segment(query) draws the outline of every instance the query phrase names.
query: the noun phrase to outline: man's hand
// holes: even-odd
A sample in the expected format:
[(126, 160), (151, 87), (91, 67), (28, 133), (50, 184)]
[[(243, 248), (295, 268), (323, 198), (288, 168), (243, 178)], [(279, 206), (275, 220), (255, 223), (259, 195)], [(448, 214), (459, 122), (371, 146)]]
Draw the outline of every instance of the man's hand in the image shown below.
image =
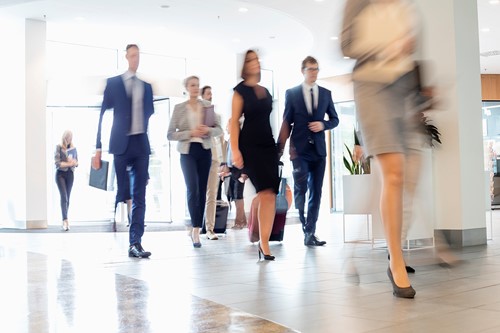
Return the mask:
[(97, 150), (92, 158), (92, 168), (96, 170), (99, 170), (101, 167), (101, 150)]
[(223, 179), (231, 174), (229, 167), (225, 164), (220, 166), (219, 167), (219, 171), (218, 173), (219, 177)]
[(352, 154), (354, 163), (355, 162), (360, 162), (363, 156), (363, 151), (361, 146), (359, 145), (355, 145)]
[(324, 130), (324, 126), (323, 122), (319, 121), (315, 121), (313, 122), (309, 122), (308, 125), (309, 130), (316, 133), (316, 132), (320, 132)]

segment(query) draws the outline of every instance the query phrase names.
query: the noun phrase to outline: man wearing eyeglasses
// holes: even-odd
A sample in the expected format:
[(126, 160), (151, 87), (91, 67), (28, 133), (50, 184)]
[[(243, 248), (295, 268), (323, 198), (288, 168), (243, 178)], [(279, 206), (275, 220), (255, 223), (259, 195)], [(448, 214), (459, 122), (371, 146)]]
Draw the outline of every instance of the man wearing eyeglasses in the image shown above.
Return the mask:
[[(300, 85), (286, 91), (284, 116), (278, 140), (279, 157), (281, 157), (288, 137), (290, 137), (289, 153), (293, 166), (295, 208), (299, 210), (299, 216), (304, 234), (304, 246), (320, 246), (325, 245), (326, 241), (320, 241), (315, 234), (321, 199), (323, 182), (326, 164), (326, 145), (324, 132), (334, 128), (339, 124), (339, 119), (335, 109), (330, 91), (316, 84), (319, 70), (318, 63), (315, 58), (308, 56), (302, 62), (301, 70), (305, 81)], [(307, 207), (307, 216), (305, 216), (305, 204), (307, 191), (309, 191), (309, 197)]]

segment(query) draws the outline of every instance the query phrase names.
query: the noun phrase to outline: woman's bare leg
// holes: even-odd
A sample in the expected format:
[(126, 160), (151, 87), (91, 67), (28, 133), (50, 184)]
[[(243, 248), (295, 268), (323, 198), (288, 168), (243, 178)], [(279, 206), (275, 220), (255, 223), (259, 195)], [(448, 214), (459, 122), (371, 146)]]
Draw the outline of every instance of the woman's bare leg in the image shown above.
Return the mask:
[(269, 239), (271, 234), (274, 221), (275, 213), (275, 207), (276, 195), (273, 190), (267, 189), (258, 193), (259, 200), (258, 211), (259, 230), (261, 247), (264, 254), (270, 255), (269, 243)]
[(404, 162), (405, 156), (401, 153), (388, 153), (375, 156), (379, 162), (382, 180), (382, 185), (380, 203), (380, 210), (385, 232), (388, 249), (390, 256), (390, 268), (396, 285), (401, 288), (409, 287), (411, 285), (405, 268), (405, 264), (402, 252), (401, 243), (402, 215), (403, 192), (404, 174)]
[(422, 161), (422, 153), (420, 150), (412, 149), (408, 149), (405, 160), (405, 166), (403, 197), (403, 210), (402, 233), (401, 238), (402, 244), (406, 242), (408, 231), (411, 226), (413, 217), (413, 205), (417, 186), (420, 178)]

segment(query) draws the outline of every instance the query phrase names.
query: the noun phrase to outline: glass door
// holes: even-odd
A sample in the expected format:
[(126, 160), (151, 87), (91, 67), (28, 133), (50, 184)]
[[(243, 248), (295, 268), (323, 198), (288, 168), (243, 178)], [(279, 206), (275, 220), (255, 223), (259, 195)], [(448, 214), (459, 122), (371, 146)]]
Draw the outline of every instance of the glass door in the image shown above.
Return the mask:
[(497, 208), (500, 204), (500, 101), (483, 101), (482, 105), (483, 115), (483, 136), (484, 158), (485, 171), (489, 172), (491, 204)]
[(330, 207), (332, 211), (343, 211), (343, 185), (342, 176), (348, 172), (343, 163), (343, 156), (347, 154), (345, 146), (346, 144), (352, 152), (354, 145), (354, 130), (357, 126), (355, 115), (355, 105), (354, 101), (347, 101), (349, 102), (336, 103), (335, 107), (339, 117), (339, 126), (331, 132), (330, 139), (331, 154), (330, 155), (330, 169), (332, 182), (331, 187), (331, 198)]
[[(73, 132), (73, 141), (78, 150), (79, 164), (75, 171), (75, 179), (72, 192), (69, 215), (72, 222), (85, 222), (108, 221), (113, 218), (116, 184), (112, 170), (109, 174), (109, 191), (103, 191), (89, 186), (90, 163), (95, 149), (95, 141), (100, 108), (96, 106), (49, 106), (48, 111), (51, 117), (50, 126), (50, 137), (47, 152), (52, 155), (55, 151), (55, 147), (61, 140), (62, 134), (67, 128)], [(163, 222), (170, 222), (183, 223), (186, 215), (184, 182), (179, 162), (180, 158), (175, 147), (175, 143), (170, 143), (166, 137), (170, 116), (170, 99), (164, 98), (155, 100), (155, 113), (151, 116), (149, 124), (149, 135), (152, 151), (150, 158), (149, 173), (150, 177), (146, 192), (146, 223)], [(54, 179), (55, 169), (52, 165), (53, 172), (49, 175), (49, 192), (52, 199), (49, 208), (49, 224), (58, 225), (61, 219), (59, 201), (59, 193)], [(112, 169), (113, 156), (107, 153), (109, 138), (113, 115), (112, 111), (107, 111), (103, 117), (102, 134), (103, 159), (109, 161)], [(123, 217), (121, 210), (126, 208), (119, 206), (116, 217), (118, 222)]]

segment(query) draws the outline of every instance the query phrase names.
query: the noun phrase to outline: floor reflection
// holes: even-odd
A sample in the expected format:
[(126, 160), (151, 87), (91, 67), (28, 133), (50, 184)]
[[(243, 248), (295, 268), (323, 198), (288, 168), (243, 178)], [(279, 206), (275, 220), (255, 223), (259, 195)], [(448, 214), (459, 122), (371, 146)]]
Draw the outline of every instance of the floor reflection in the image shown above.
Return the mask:
[(57, 281), (57, 301), (60, 307), (60, 310), (66, 319), (67, 326), (72, 327), (74, 324), (75, 296), (75, 274), (73, 266), (71, 262), (67, 260), (61, 259), (60, 272)]
[(149, 289), (145, 282), (124, 276), (119, 274), (115, 274), (115, 289), (116, 293), (118, 324), (119, 332), (151, 332), (150, 322), (148, 316), (148, 311)]
[[(211, 295), (225, 296), (244, 301), (237, 293), (249, 289), (249, 285), (239, 284), (228, 294), (218, 289), (227, 285), (224, 276), (231, 277), (231, 281), (238, 281), (258, 269), (260, 279), (268, 278), (278, 266), (256, 261), (255, 251), (252, 251), (248, 272), (240, 271), (241, 256), (246, 256), (245, 252), (228, 257), (227, 252), (234, 252), (235, 242), (228, 242), (229, 238), (208, 244), (203, 250), (195, 252), (183, 233), (176, 234), (162, 233), (149, 233), (148, 245), (156, 254), (154, 259), (145, 261), (128, 258), (126, 250), (128, 235), (124, 233), (46, 233), (0, 233), (0, 333), (60, 333), (101, 332), (140, 333), (173, 332), (177, 333), (272, 332), (282, 333), (295, 331), (256, 315), (207, 299), (207, 295), (195, 294), (207, 288), (213, 288)], [(257, 286), (246, 292), (247, 296), (260, 298), (261, 289)], [(228, 268), (235, 263), (239, 267), (236, 278)], [(160, 251), (166, 247), (165, 238), (176, 251)], [(205, 263), (211, 263), (211, 269), (206, 268)]]
[(27, 286), (28, 323), (29, 333), (38, 333), (49, 332), (49, 325), (48, 314), (49, 310), (48, 293), (48, 261), (46, 255), (28, 252), (26, 256), (26, 260), (27, 274), (26, 278)]

